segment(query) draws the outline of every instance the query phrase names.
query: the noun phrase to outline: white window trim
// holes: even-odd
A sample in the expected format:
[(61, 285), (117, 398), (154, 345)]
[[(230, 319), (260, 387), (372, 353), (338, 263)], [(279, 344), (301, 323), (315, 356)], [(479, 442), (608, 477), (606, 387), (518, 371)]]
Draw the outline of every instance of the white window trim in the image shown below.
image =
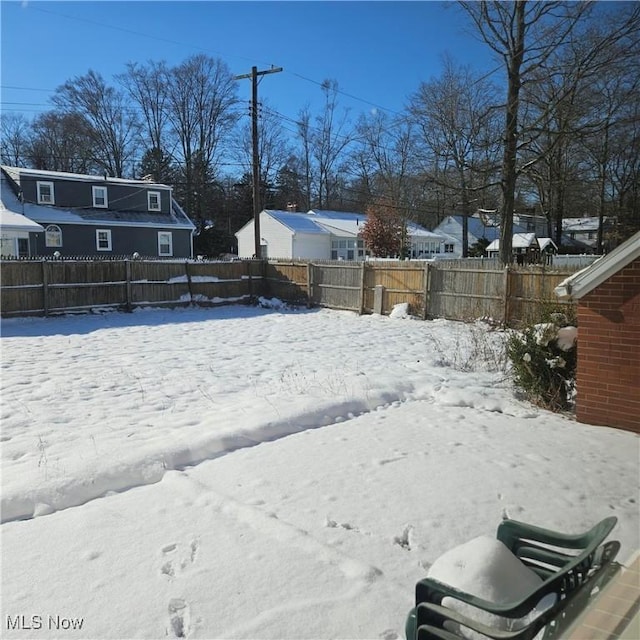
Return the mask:
[[(96, 251), (112, 251), (112, 235), (110, 229), (96, 229)], [(108, 247), (100, 247), (100, 233), (106, 233), (107, 235)]]
[[(173, 245), (172, 232), (166, 231), (158, 232), (158, 256), (166, 256), (168, 257), (173, 256)], [(168, 243), (161, 241), (162, 236), (168, 236), (169, 242), (168, 241), (169, 248), (169, 252), (161, 252), (161, 246)]]
[[(161, 211), (161, 192), (157, 191), (148, 191), (147, 193), (148, 211)], [(151, 196), (154, 195), (157, 197), (157, 206), (152, 207)]]
[[(59, 248), (63, 246), (62, 237), (62, 232), (61, 228), (57, 225), (48, 225), (45, 229), (45, 246), (48, 247)], [(50, 234), (57, 234), (59, 239), (59, 243), (49, 243)]]
[[(37, 200), (38, 204), (44, 204), (55, 205), (54, 183), (49, 181), (37, 181)], [(48, 186), (50, 189), (51, 200), (47, 200), (42, 197), (41, 187)]]
[[(108, 195), (107, 188), (103, 186), (92, 186), (92, 192), (93, 206), (96, 208), (108, 208)], [(99, 192), (104, 193), (104, 204), (98, 204), (96, 200), (96, 195), (97, 196)]]

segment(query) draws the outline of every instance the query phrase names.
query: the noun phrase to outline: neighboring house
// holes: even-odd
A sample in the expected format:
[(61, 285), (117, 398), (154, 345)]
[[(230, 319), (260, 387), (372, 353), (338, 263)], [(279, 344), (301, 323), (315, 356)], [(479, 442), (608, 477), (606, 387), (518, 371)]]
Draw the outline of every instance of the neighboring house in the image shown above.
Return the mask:
[(600, 258), (589, 267), (569, 277), (554, 290), (559, 298), (577, 301), (578, 344), (576, 418), (581, 422), (627, 429), (640, 434), (640, 231), (610, 253)]
[(30, 248), (31, 255), (46, 256), (56, 254), (63, 256), (114, 256), (139, 254), (140, 256), (189, 258), (193, 255), (192, 240), (195, 227), (173, 197), (171, 186), (144, 181), (1, 166), (2, 181), (1, 202), (5, 210), (26, 217), (42, 226), (44, 231), (33, 235)]
[[(534, 232), (528, 233), (517, 233), (512, 236), (512, 253), (517, 262), (537, 262), (541, 257), (541, 255), (549, 255), (557, 253), (557, 247), (551, 238), (537, 238)], [(489, 258), (499, 257), (500, 251), (500, 239), (496, 239), (489, 244), (485, 250)]]
[[(331, 260), (364, 260), (367, 254), (364, 242), (359, 236), (367, 219), (366, 214), (347, 212), (312, 210), (306, 213), (276, 210), (263, 210), (260, 215), (261, 256), (265, 258), (289, 258)], [(428, 258), (441, 251), (443, 238), (413, 223), (409, 223), (407, 227), (412, 257)], [(235, 234), (238, 241), (238, 255), (243, 258), (255, 255), (254, 220), (250, 221)]]
[(528, 233), (533, 232), (538, 238), (549, 236), (549, 223), (545, 216), (541, 216), (532, 214), (522, 214), (514, 213), (513, 222), (517, 227)]
[[(566, 244), (575, 249), (580, 249), (586, 252), (595, 252), (597, 248), (597, 241), (599, 225), (599, 217), (593, 217), (566, 218), (562, 220), (563, 235), (563, 244), (566, 237)], [(603, 237), (615, 227), (615, 219), (608, 217), (603, 218)]]
[(32, 255), (32, 248), (36, 243), (36, 234), (42, 234), (45, 228), (23, 215), (6, 210), (0, 199), (0, 258), (26, 258)]
[[(481, 240), (491, 243), (500, 237), (500, 229), (499, 224), (492, 215), (475, 214), (468, 217), (468, 248), (472, 247)], [(445, 247), (448, 257), (454, 258), (458, 258), (462, 257), (463, 215), (452, 215), (446, 217), (433, 231), (437, 234), (445, 234), (451, 240)], [(527, 231), (514, 224), (514, 233), (523, 233)]]

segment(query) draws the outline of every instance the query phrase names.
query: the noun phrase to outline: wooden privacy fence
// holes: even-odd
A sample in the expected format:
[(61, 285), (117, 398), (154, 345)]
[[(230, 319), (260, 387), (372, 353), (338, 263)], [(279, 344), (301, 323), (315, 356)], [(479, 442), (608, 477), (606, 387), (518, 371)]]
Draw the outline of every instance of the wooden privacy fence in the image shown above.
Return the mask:
[(495, 260), (478, 262), (461, 260), (438, 263), (414, 261), (384, 262), (310, 262), (284, 261), (272, 262), (267, 265), (265, 283), (268, 294), (292, 302), (307, 302), (311, 305), (369, 313), (389, 314), (396, 304), (407, 303), (412, 314), (423, 318), (436, 317), (465, 321), (484, 318), (507, 324), (535, 322), (540, 318), (541, 308), (545, 305), (571, 310), (571, 304), (556, 299), (554, 289), (562, 280), (576, 271), (577, 267), (550, 268), (538, 265), (501, 267)]
[(229, 262), (127, 260), (113, 261), (66, 260), (62, 261), (2, 261), (1, 308), (2, 316), (36, 315), (110, 308), (130, 309), (141, 306), (172, 306), (192, 304), (208, 305), (238, 302), (257, 296), (275, 297), (293, 303), (370, 313), (389, 314), (396, 304), (407, 303), (411, 314), (424, 318), (437, 317), (466, 321), (481, 318), (507, 323), (538, 321), (543, 304), (562, 305), (554, 296), (554, 288), (577, 268), (567, 267), (559, 269), (536, 266), (502, 268), (494, 262), (463, 261), (438, 263), (416, 261), (376, 262), (257, 261), (253, 260)]
[(1, 311), (3, 317), (26, 315), (46, 315), (57, 313), (93, 310), (103, 308), (119, 308), (130, 310), (135, 307), (152, 306), (171, 306), (195, 303), (204, 305), (234, 302), (260, 294), (263, 264), (257, 261), (213, 263), (123, 260), (119, 261), (66, 260), (61, 261), (3, 261), (1, 265)]

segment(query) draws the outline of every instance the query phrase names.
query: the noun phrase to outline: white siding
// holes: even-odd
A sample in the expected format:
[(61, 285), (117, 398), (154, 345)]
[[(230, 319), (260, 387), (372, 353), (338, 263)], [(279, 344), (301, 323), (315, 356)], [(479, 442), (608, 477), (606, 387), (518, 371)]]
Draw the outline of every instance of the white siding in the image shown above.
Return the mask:
[(331, 255), (330, 234), (308, 234), (298, 233), (293, 240), (293, 253), (292, 257), (304, 259), (317, 259), (326, 260), (330, 259)]
[[(292, 231), (270, 216), (263, 211), (260, 215), (260, 231), (263, 245), (266, 245), (267, 258), (292, 258), (292, 241), (293, 235)], [(252, 257), (255, 253), (254, 223), (253, 219), (237, 232), (236, 236), (238, 240), (238, 253), (239, 257), (246, 258)]]
[(255, 252), (254, 241), (254, 223), (252, 221), (237, 231), (236, 235), (238, 242), (238, 253), (239, 257), (246, 258), (252, 257)]
[(267, 245), (267, 258), (292, 258), (293, 238), (293, 232), (281, 223), (262, 211), (260, 218), (261, 236), (264, 239), (262, 243)]

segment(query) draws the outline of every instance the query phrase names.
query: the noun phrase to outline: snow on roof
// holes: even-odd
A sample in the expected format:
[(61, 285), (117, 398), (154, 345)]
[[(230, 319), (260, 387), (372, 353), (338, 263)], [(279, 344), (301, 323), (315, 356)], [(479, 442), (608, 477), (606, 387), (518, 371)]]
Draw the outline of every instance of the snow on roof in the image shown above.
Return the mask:
[(640, 257), (640, 231), (630, 238), (608, 254), (600, 258), (583, 270), (573, 274), (558, 285), (554, 290), (556, 295), (562, 299), (566, 298), (579, 299), (586, 295), (620, 270)]
[[(512, 249), (530, 248), (533, 246), (537, 245), (535, 233), (514, 233), (512, 240)], [(500, 240), (496, 239), (490, 243), (486, 249), (486, 251), (498, 251), (500, 246)]]
[(31, 176), (39, 178), (60, 179), (78, 181), (96, 182), (96, 181), (125, 184), (142, 185), (155, 188), (170, 189), (170, 186), (160, 183), (138, 179), (131, 179), (119, 178), (101, 175), (93, 175), (64, 172), (40, 170), (2, 165), (0, 167), (4, 170), (19, 184), (22, 176)]
[(543, 251), (548, 247), (550, 246), (557, 250), (557, 246), (554, 241), (550, 238), (546, 237), (542, 238), (538, 238), (538, 244), (540, 248), (541, 251)]
[(0, 206), (0, 229), (3, 231), (15, 231), (38, 232), (44, 231), (44, 228), (39, 224), (31, 220), (25, 216), (5, 209), (4, 206)]
[[(308, 214), (299, 212), (293, 212), (281, 210), (265, 210), (264, 213), (284, 225), (292, 231), (302, 233), (319, 234), (326, 235), (328, 231), (319, 226), (316, 220), (312, 219)], [(252, 224), (254, 220), (250, 220), (248, 224)]]
[[(562, 228), (564, 232), (590, 232), (597, 231), (599, 227), (599, 219), (596, 215), (595, 217), (565, 218), (562, 221)], [(604, 221), (608, 220), (606, 217)]]
[[(342, 236), (357, 237), (362, 230), (367, 220), (367, 215), (362, 213), (324, 210), (311, 210), (307, 213), (301, 212), (293, 212), (278, 210), (265, 210), (266, 213), (286, 226), (293, 231), (303, 233), (329, 233)], [(429, 231), (414, 222), (408, 222), (407, 227), (410, 236), (415, 237), (430, 238), (434, 240), (441, 240), (442, 236)]]
[[(194, 225), (173, 199), (171, 214), (152, 212), (118, 211), (101, 209), (83, 208), (77, 209), (23, 202), (19, 200), (4, 174), (0, 170), (0, 207), (42, 224), (70, 224), (89, 225), (134, 226), (138, 227), (151, 225), (155, 227), (159, 225), (168, 226), (187, 227), (191, 229), (196, 229)], [(14, 179), (10, 171), (14, 168), (2, 166), (3, 170)], [(140, 184), (140, 181), (120, 181), (125, 182)], [(143, 183), (147, 186), (156, 186), (151, 183)], [(57, 175), (77, 175), (61, 173)]]

